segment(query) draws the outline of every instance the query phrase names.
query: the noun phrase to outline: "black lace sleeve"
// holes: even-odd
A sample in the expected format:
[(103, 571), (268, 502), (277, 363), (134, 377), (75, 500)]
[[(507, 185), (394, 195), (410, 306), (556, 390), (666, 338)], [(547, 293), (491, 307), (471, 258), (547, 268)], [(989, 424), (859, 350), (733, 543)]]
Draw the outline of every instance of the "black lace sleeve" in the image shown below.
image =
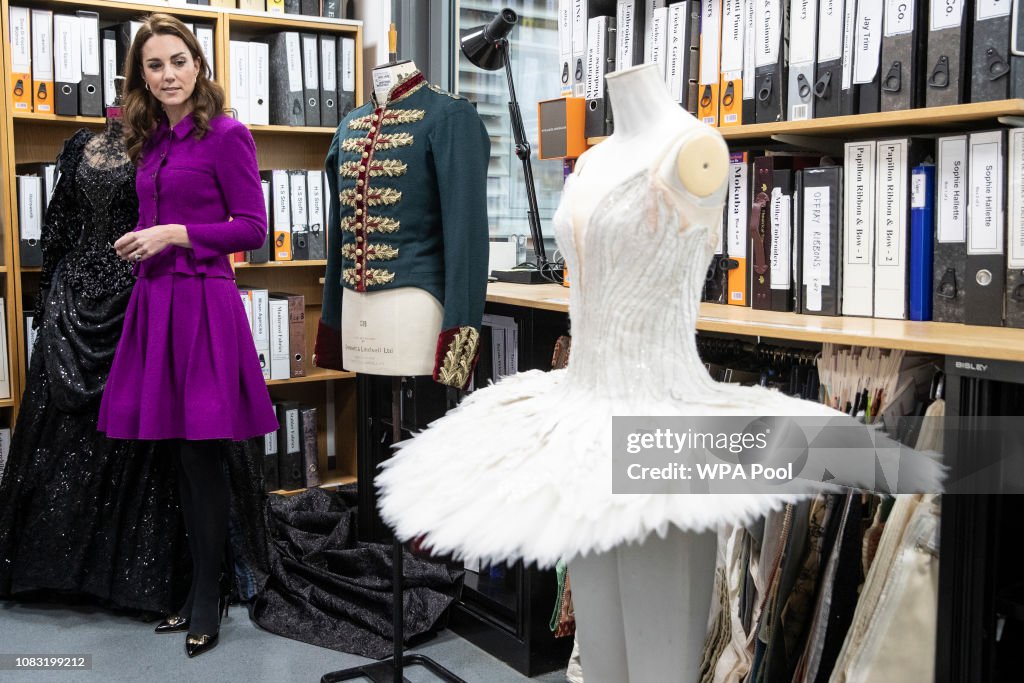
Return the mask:
[(56, 160), (58, 179), (44, 217), (41, 239), (43, 261), (39, 295), (36, 306), (35, 326), (41, 322), (47, 293), (55, 271), (62, 260), (78, 241), (83, 225), (82, 209), (76, 186), (76, 178), (78, 167), (84, 155), (85, 146), (95, 133), (83, 128), (66, 141)]

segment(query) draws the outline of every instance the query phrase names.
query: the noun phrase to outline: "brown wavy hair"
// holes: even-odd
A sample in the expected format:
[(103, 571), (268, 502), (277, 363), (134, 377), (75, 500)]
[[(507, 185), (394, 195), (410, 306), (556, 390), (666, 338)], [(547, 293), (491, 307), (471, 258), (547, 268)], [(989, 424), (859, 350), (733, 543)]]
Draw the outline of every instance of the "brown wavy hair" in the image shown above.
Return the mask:
[(210, 119), (224, 112), (225, 96), (222, 87), (213, 81), (210, 67), (194, 34), (178, 18), (162, 13), (154, 13), (144, 19), (129, 49), (125, 63), (125, 75), (123, 117), (127, 151), (133, 162), (137, 162), (144, 146), (155, 130), (159, 121), (165, 117), (160, 102), (148, 91), (143, 77), (142, 50), (145, 43), (154, 35), (169, 35), (178, 37), (183, 41), (193, 58), (199, 61), (199, 71), (195, 87), (190, 99), (193, 105), (194, 129), (193, 133), (198, 140), (208, 132)]

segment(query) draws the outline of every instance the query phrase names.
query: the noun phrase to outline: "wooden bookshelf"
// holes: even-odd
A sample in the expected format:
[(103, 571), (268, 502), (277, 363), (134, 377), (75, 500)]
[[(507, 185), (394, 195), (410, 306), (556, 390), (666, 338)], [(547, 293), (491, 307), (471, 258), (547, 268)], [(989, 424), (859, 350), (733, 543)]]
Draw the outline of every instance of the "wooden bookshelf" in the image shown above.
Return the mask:
[[(757, 310), (747, 307), (702, 303), (696, 329), (701, 331), (787, 340), (900, 349), (918, 352), (1024, 362), (1024, 329), (973, 326), (951, 323), (907, 321), (872, 318), (820, 316)], [(506, 283), (493, 283), (488, 286), (487, 301), (568, 313), (568, 289), (557, 285), (522, 285)]]
[(352, 379), (356, 377), (356, 373), (352, 372), (344, 372), (320, 368), (308, 365), (306, 371), (306, 375), (302, 377), (291, 378), (284, 380), (269, 380), (266, 382), (268, 386), (291, 385), (314, 382), (319, 382)]
[[(780, 135), (819, 137), (832, 137), (844, 139), (867, 138), (880, 135), (890, 136), (907, 133), (945, 133), (989, 126), (999, 126), (999, 117), (1024, 117), (1024, 99), (1006, 100), (857, 115), (832, 117), (802, 121), (787, 121), (716, 128), (727, 141), (769, 140)], [(598, 144), (607, 137), (588, 138), (588, 144)]]
[(234, 263), (235, 269), (263, 269), (286, 268), (325, 268), (327, 263), (326, 259), (319, 259), (315, 260), (279, 261), (273, 261), (265, 263)]
[[(13, 111), (7, 68), (11, 61), (9, 41), (4, 40), (0, 60), (0, 151), (3, 248), (0, 270), (1, 293), (7, 305), (7, 327), (12, 399), (0, 401), (0, 408), (11, 408), (13, 425), (27, 379), (23, 314), (38, 292), (40, 267), (21, 267), (18, 234), (16, 164), (53, 162), (67, 140), (78, 128), (102, 129), (106, 124), (105, 117), (67, 116)], [(300, 351), (308, 361), (306, 377), (266, 382), (274, 401), (295, 401), (317, 408), (319, 415), (320, 468), (326, 487), (356, 480), (356, 397), (355, 374), (314, 368), (311, 361), (320, 314), (326, 259), (264, 264), (235, 264), (239, 285), (304, 295), (305, 299), (306, 347)], [(6, 36), (9, 5), (71, 13), (85, 9), (99, 12), (101, 29), (156, 12), (165, 12), (192, 23), (214, 27), (213, 55), (215, 80), (225, 88), (226, 106), (231, 108), (229, 77), (229, 40), (256, 40), (278, 31), (291, 30), (350, 37), (356, 41), (356, 104), (362, 104), (362, 22), (249, 12), (232, 8), (172, 5), (124, 0), (0, 0), (0, 25)], [(293, 169), (322, 170), (334, 128), (314, 126), (252, 126), (251, 130), (256, 144), (260, 169)], [(336, 455), (337, 469), (326, 470), (326, 452)], [(333, 423), (333, 431), (328, 432), (328, 422)]]

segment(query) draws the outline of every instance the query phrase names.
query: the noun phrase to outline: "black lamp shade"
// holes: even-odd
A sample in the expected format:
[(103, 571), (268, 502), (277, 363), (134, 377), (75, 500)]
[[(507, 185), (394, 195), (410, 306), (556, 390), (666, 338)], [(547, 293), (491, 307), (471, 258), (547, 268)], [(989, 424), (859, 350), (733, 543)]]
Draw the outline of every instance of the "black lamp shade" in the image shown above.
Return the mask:
[(502, 68), (504, 64), (502, 52), (507, 44), (506, 37), (511, 31), (518, 19), (517, 14), (511, 9), (505, 8), (488, 24), (470, 29), (461, 30), (460, 43), (462, 51), (470, 62), (480, 69), (492, 71)]

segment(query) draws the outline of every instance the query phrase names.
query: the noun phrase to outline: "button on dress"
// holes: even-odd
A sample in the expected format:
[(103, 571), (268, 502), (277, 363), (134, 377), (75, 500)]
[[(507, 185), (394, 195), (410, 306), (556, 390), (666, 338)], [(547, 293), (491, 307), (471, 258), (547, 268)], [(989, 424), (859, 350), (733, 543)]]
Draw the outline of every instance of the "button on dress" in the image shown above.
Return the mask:
[(164, 120), (144, 149), (137, 166), (136, 189), (139, 200), (139, 219), (135, 231), (166, 224), (185, 224), (192, 248), (170, 246), (133, 267), (137, 279), (126, 313), (124, 327), (100, 407), (98, 429), (117, 439), (227, 439), (239, 441), (273, 432), (278, 426), (229, 259), (229, 253), (259, 248), (266, 238), (267, 220), (253, 139), (244, 125), (222, 114), (212, 119), (207, 134), (200, 141), (193, 136), (194, 120), (190, 113), (172, 129)]

